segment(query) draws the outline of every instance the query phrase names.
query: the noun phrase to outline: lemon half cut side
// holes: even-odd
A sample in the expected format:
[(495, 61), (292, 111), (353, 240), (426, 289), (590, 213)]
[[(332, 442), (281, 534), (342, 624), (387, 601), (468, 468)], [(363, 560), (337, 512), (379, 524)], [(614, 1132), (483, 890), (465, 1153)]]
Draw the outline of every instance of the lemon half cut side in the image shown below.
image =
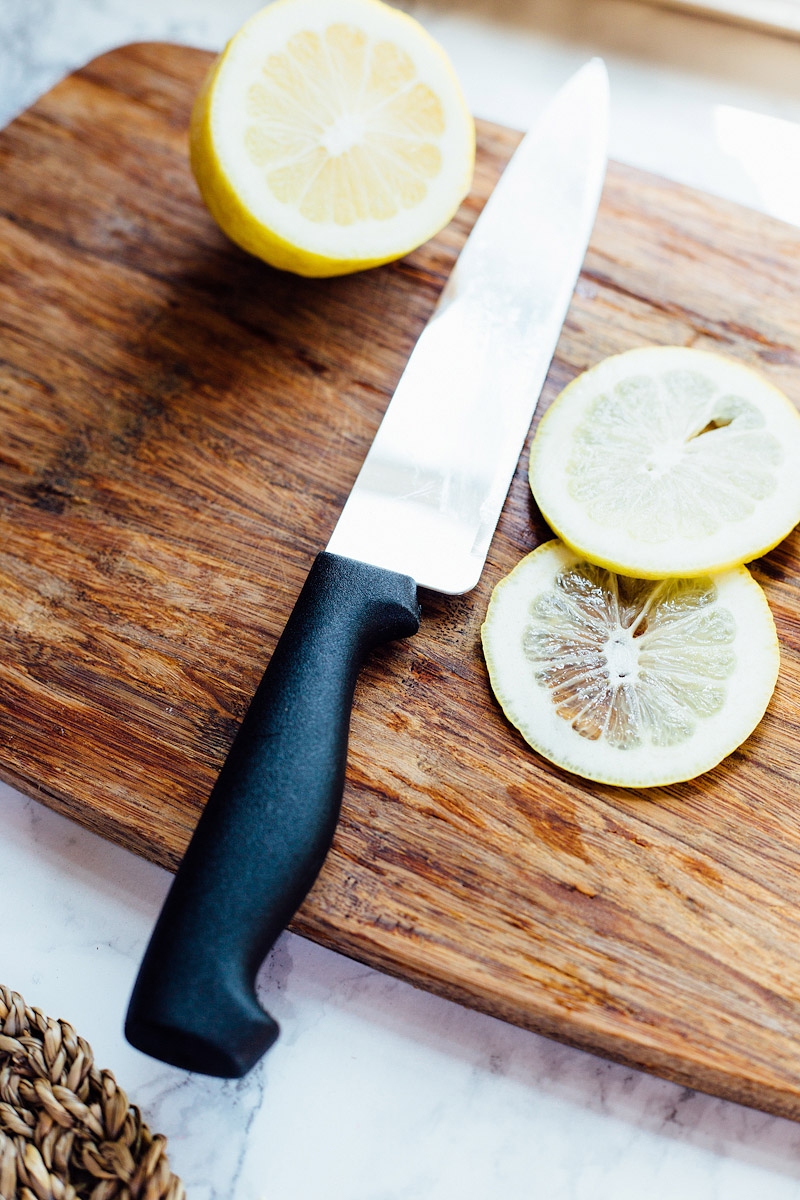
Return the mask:
[(309, 276), (344, 274), (399, 258), (429, 239), (449, 221), (469, 189), (474, 163), (475, 133), (455, 72), (443, 50), (414, 19), (376, 0), (277, 0), (253, 16), (234, 37), (214, 65), (194, 105), (190, 135), (192, 169), (206, 205), (221, 228), (236, 243), (275, 266)]
[(494, 589), (481, 633), (491, 686), (506, 716), (535, 750), (562, 768), (591, 780), (630, 787), (651, 787), (690, 779), (715, 766), (751, 734), (767, 709), (778, 675), (779, 651), (775, 627), (764, 593), (745, 567), (737, 566), (716, 576), (654, 580), (620, 576), (590, 562), (555, 539), (526, 556)]
[(569, 383), (544, 416), (532, 445), (529, 469), (530, 486), (543, 515), (558, 536), (592, 560), (620, 573), (653, 578), (695, 575), (754, 560), (780, 542), (800, 520), (800, 415), (785, 395), (751, 369), (715, 354), (682, 347), (644, 347), (606, 359)]

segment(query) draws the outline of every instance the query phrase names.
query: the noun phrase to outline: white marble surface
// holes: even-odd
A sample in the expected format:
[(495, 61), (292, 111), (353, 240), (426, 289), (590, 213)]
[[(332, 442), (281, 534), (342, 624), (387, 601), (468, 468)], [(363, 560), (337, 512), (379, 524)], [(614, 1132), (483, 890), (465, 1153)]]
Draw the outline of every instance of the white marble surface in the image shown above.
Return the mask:
[[(645, 1191), (650, 1199), (800, 1200), (800, 1127), (624, 1069), (426, 995), (288, 934), (282, 938), (263, 972), (263, 989), (285, 1032), (275, 1049), (246, 1080), (236, 1083), (208, 1080), (162, 1067), (126, 1046), (120, 1025), (138, 961), (168, 884), (168, 876), (10, 791), (0, 787), (0, 878), (7, 913), (0, 942), (0, 979), (52, 1015), (70, 1019), (170, 1143), (172, 1161), (193, 1200), (630, 1200)], [(407, 4), (450, 51), (475, 113), (522, 127), (572, 69), (597, 52), (609, 62), (613, 94), (613, 155), (800, 222), (800, 44), (622, 0), (449, 0), (441, 3)], [(10, 118), (65, 72), (109, 46), (136, 39), (161, 38), (217, 48), (258, 4), (241, 0), (0, 0), (0, 122)]]

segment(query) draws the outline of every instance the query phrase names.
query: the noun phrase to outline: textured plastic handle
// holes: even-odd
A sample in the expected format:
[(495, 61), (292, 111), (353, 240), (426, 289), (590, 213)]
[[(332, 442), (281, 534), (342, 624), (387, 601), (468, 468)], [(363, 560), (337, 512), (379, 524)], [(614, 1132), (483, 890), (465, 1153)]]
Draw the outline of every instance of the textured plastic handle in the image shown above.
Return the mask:
[(414, 580), (325, 552), (317, 557), (222, 769), (165, 902), (141, 966), (128, 1011), (125, 1035), (134, 1046), (170, 1064), (206, 1074), (236, 1078), (246, 1073), (275, 1041), (279, 1027), (258, 1003), (254, 980), (265, 955), (303, 900), (322, 866), (334, 833), (343, 789), (351, 707), (357, 675), (365, 656), (378, 644), (415, 633), (420, 623)]

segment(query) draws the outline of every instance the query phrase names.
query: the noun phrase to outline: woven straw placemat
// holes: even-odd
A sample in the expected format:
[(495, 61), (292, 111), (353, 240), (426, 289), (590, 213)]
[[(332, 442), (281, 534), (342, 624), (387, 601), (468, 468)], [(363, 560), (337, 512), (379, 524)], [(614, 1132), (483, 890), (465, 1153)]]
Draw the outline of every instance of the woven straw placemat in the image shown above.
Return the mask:
[(96, 1068), (91, 1048), (66, 1022), (54, 1020), (27, 1006), (21, 996), (0, 984), (0, 1200), (184, 1200), (184, 1187), (169, 1169), (164, 1136), (152, 1134), (109, 1071)]

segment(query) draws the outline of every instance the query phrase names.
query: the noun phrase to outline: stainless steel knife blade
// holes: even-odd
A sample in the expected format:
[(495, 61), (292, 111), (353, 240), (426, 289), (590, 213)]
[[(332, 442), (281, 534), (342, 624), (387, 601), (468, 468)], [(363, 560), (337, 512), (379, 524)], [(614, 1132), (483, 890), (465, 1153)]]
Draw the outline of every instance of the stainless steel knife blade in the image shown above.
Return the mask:
[(369, 651), (382, 642), (411, 635), (419, 628), (418, 584), (452, 594), (469, 590), (477, 581), (553, 354), (592, 228), (604, 176), (608, 96), (605, 68), (593, 60), (565, 86), (514, 154), (458, 260), (433, 316), (418, 341), (330, 541), (313, 566), (218, 777), (161, 912), (140, 969), (128, 1011), (125, 1034), (135, 1046), (179, 1067), (220, 1076), (242, 1076), (277, 1037), (278, 1026), (259, 1004), (254, 983), (261, 962), (312, 886), (333, 839), (344, 783), (350, 713), (358, 670)]
[(410, 575), (419, 585), (446, 593), (464, 593), (476, 585), (562, 327), (593, 226), (605, 172), (608, 118), (608, 79), (603, 62), (592, 59), (566, 84), (516, 150), (468, 239), (429, 322), (417, 342), (328, 545), (328, 551)]

